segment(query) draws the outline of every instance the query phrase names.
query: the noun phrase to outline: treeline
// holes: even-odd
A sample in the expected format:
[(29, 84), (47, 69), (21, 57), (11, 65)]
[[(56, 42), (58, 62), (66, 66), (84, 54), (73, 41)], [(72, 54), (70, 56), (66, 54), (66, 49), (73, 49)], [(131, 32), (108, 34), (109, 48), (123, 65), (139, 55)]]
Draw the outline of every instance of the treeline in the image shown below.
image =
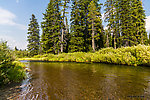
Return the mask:
[[(44, 16), (42, 24), (41, 22), (42, 34), (40, 38), (39, 31), (39, 25), (36, 19), (34, 13), (30, 21), (28, 32), (28, 49), (31, 56), (44, 53), (52, 53), (57, 54), (65, 52), (65, 53), (72, 52), (89, 52), (98, 50), (102, 48), (109, 47), (118, 48), (124, 46), (131, 46), (141, 44), (147, 45), (149, 43), (145, 27), (145, 18), (146, 20), (145, 12), (142, 6), (142, 2), (139, 0), (106, 0), (105, 5), (104, 3), (105, 13), (104, 12), (105, 22), (108, 23), (104, 31), (104, 27), (102, 24), (102, 15), (100, 11), (103, 5), (99, 3), (99, 0), (50, 0), (50, 3), (49, 3), (45, 13), (43, 13)], [(71, 7), (71, 14), (68, 13)], [(71, 17), (69, 22), (68, 17)]]

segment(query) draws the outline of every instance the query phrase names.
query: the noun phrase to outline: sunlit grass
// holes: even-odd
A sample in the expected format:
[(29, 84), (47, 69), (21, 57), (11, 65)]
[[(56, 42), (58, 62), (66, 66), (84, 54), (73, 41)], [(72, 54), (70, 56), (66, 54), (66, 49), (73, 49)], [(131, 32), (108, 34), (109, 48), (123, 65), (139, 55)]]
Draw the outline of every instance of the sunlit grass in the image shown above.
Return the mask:
[(57, 55), (50, 54), (38, 55), (35, 56), (31, 58), (24, 58), (18, 60), (29, 60), (46, 61), (50, 61), (67, 62), (78, 62), (95, 63), (103, 63), (116, 64), (137, 66), (138, 65), (149, 65), (150, 63), (150, 46), (140, 45), (136, 46), (128, 47), (122, 47), (117, 49), (109, 48), (105, 48), (98, 51), (94, 53), (74, 52), (76, 53), (65, 53)]

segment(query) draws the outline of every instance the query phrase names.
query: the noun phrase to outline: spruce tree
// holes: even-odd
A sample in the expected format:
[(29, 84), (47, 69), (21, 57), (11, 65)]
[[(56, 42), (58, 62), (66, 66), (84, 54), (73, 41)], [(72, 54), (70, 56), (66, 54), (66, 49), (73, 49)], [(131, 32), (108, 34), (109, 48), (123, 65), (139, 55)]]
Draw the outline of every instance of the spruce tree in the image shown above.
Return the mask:
[[(62, 6), (61, 4), (62, 8), (62, 11), (61, 9), (62, 13), (62, 27), (61, 40), (61, 53), (64, 52), (64, 46), (68, 45), (67, 44), (65, 38), (66, 40), (66, 34), (67, 34), (65, 30), (67, 29), (67, 23), (66, 25), (67, 21), (69, 21), (64, 19), (67, 19), (66, 13), (67, 14), (69, 13), (65, 10), (67, 10), (69, 6), (68, 5), (70, 0), (62, 0), (62, 4), (61, 2)], [(66, 21), (66, 23), (64, 22)]]
[[(102, 44), (104, 44), (103, 41), (103, 29), (100, 10), (101, 7), (95, 5), (97, 4), (93, 1), (91, 1), (88, 7), (88, 12), (89, 10), (88, 14), (89, 28), (89, 34), (91, 35), (92, 45), (93, 52), (95, 52), (96, 48), (96, 46), (101, 47), (102, 47), (100, 44), (104, 45)], [(102, 39), (101, 40), (101, 41), (98, 40)], [(101, 42), (103, 43), (100, 43)]]
[(54, 10), (53, 0), (50, 0), (50, 4), (49, 2), (48, 6), (46, 10), (46, 13), (42, 14), (44, 15), (43, 21), (44, 20), (41, 24), (42, 30), (41, 42), (42, 52), (47, 53), (54, 51), (53, 50), (53, 40), (52, 42), (53, 36), (52, 37), (53, 33), (53, 29), (54, 31), (53, 26), (54, 22), (52, 21), (56, 20), (54, 18), (54, 13), (53, 8)]
[[(134, 11), (137, 12), (137, 16), (133, 17), (136, 18), (137, 18), (136, 21), (136, 25), (137, 29), (136, 32), (138, 37), (137, 36), (138, 42), (137, 40), (138, 44), (147, 44), (148, 39), (146, 30), (145, 25), (145, 21), (146, 17), (144, 9), (143, 11), (142, 2), (139, 0), (135, 1), (137, 0), (134, 0), (133, 5), (136, 4), (135, 7), (138, 9)], [(138, 38), (139, 36), (141, 38)]]
[(115, 1), (116, 0), (107, 0), (105, 3), (106, 8), (105, 9), (105, 14), (106, 18), (105, 16), (105, 21), (108, 22), (108, 25), (107, 25), (109, 33), (111, 34), (112, 32), (113, 36), (113, 43), (112, 43), (115, 49), (116, 49), (116, 31), (117, 33), (116, 24), (116, 19), (115, 21), (116, 16), (115, 13), (116, 15)]
[(82, 21), (81, 23), (81, 18), (79, 6), (79, 2), (77, 0), (73, 0), (73, 2), (71, 14), (71, 34), (70, 47), (69, 45), (70, 52), (79, 52), (83, 51), (81, 52), (85, 51), (85, 47), (84, 43), (85, 41), (84, 37), (83, 28), (81, 25)]
[(27, 39), (28, 37), (28, 43), (27, 48), (28, 46), (29, 55), (32, 56), (37, 55), (39, 52), (39, 43), (40, 39), (39, 32), (39, 26), (37, 20), (38, 19), (36, 19), (34, 14), (32, 14), (32, 18), (30, 20), (30, 24), (27, 26), (29, 26), (28, 31), (27, 35), (28, 33)]
[(109, 28), (109, 33), (112, 33), (113, 35), (113, 44), (114, 48), (122, 46), (131, 46), (139, 44), (146, 44), (147, 42), (147, 34), (145, 28), (145, 14), (140, 0), (107, 0), (105, 3), (105, 10), (106, 20), (108, 23), (107, 27)]
[(53, 44), (54, 42), (53, 48), (54, 54), (59, 54), (61, 46), (61, 33), (62, 21), (60, 8), (61, 4), (61, 0), (54, 0), (54, 10), (53, 8), (54, 12), (54, 18), (55, 16), (54, 24), (53, 29), (54, 27), (53, 33), (54, 31), (53, 36)]
[(61, 30), (61, 24), (62, 26), (61, 21), (62, 23), (61, 19), (61, 15), (60, 8), (59, 8), (61, 3), (60, 0), (50, 0), (50, 3), (49, 3), (45, 14), (43, 14), (44, 16), (43, 20), (45, 20), (41, 23), (42, 25), (42, 29), (43, 31), (42, 36), (42, 40), (41, 40), (43, 52), (48, 53), (53, 52), (54, 54), (58, 54), (60, 51), (61, 37), (60, 39), (61, 33), (60, 34)]
[[(89, 11), (88, 10), (88, 6), (90, 3), (92, 1), (96, 4), (96, 8), (98, 5), (98, 0), (76, 0), (72, 0), (73, 4), (72, 6), (71, 19), (71, 35), (70, 48), (72, 52), (79, 51), (87, 52), (91, 50), (91, 34), (89, 32), (89, 26), (88, 15)], [(98, 43), (100, 43), (99, 41)]]
[(69, 30), (69, 26), (67, 17), (65, 17), (65, 29), (64, 42), (64, 52), (67, 53), (69, 52), (69, 48), (71, 35), (70, 36)]

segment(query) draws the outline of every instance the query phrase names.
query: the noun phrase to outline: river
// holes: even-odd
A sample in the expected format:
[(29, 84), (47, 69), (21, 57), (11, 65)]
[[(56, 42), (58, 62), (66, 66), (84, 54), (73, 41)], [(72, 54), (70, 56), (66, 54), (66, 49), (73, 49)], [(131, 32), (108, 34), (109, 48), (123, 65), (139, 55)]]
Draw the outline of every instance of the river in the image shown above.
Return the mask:
[(25, 62), (25, 63), (31, 70), (28, 74), (28, 78), (21, 83), (21, 84), (5, 88), (5, 89), (0, 90), (0, 100), (2, 99), (27, 100), (120, 100), (150, 100), (150, 68), (148, 67), (138, 67), (126, 66), (118, 65), (100, 64), (96, 64), (74, 63), (58, 63), (38, 62)]

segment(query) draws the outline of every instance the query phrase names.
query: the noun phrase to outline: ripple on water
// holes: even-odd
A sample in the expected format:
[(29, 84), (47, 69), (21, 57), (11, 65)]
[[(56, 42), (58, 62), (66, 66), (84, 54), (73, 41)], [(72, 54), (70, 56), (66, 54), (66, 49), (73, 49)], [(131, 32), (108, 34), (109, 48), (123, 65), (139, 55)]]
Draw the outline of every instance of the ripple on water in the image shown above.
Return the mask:
[(3, 94), (3, 97), (8, 99), (31, 100), (100, 100), (98, 99), (107, 100), (109, 99), (114, 100), (131, 100), (145, 99), (150, 100), (150, 76), (150, 68), (145, 68), (143, 67), (142, 69), (137, 67), (121, 66), (114, 65), (96, 64), (87, 64), (65, 63), (39, 63), (37, 62), (35, 63), (32, 62), (27, 64), (32, 67), (30, 67), (32, 72), (29, 72), (28, 77), (27, 79), (23, 81), (22, 85), (14, 86), (14, 87), (2, 90), (0, 90), (0, 98)]

